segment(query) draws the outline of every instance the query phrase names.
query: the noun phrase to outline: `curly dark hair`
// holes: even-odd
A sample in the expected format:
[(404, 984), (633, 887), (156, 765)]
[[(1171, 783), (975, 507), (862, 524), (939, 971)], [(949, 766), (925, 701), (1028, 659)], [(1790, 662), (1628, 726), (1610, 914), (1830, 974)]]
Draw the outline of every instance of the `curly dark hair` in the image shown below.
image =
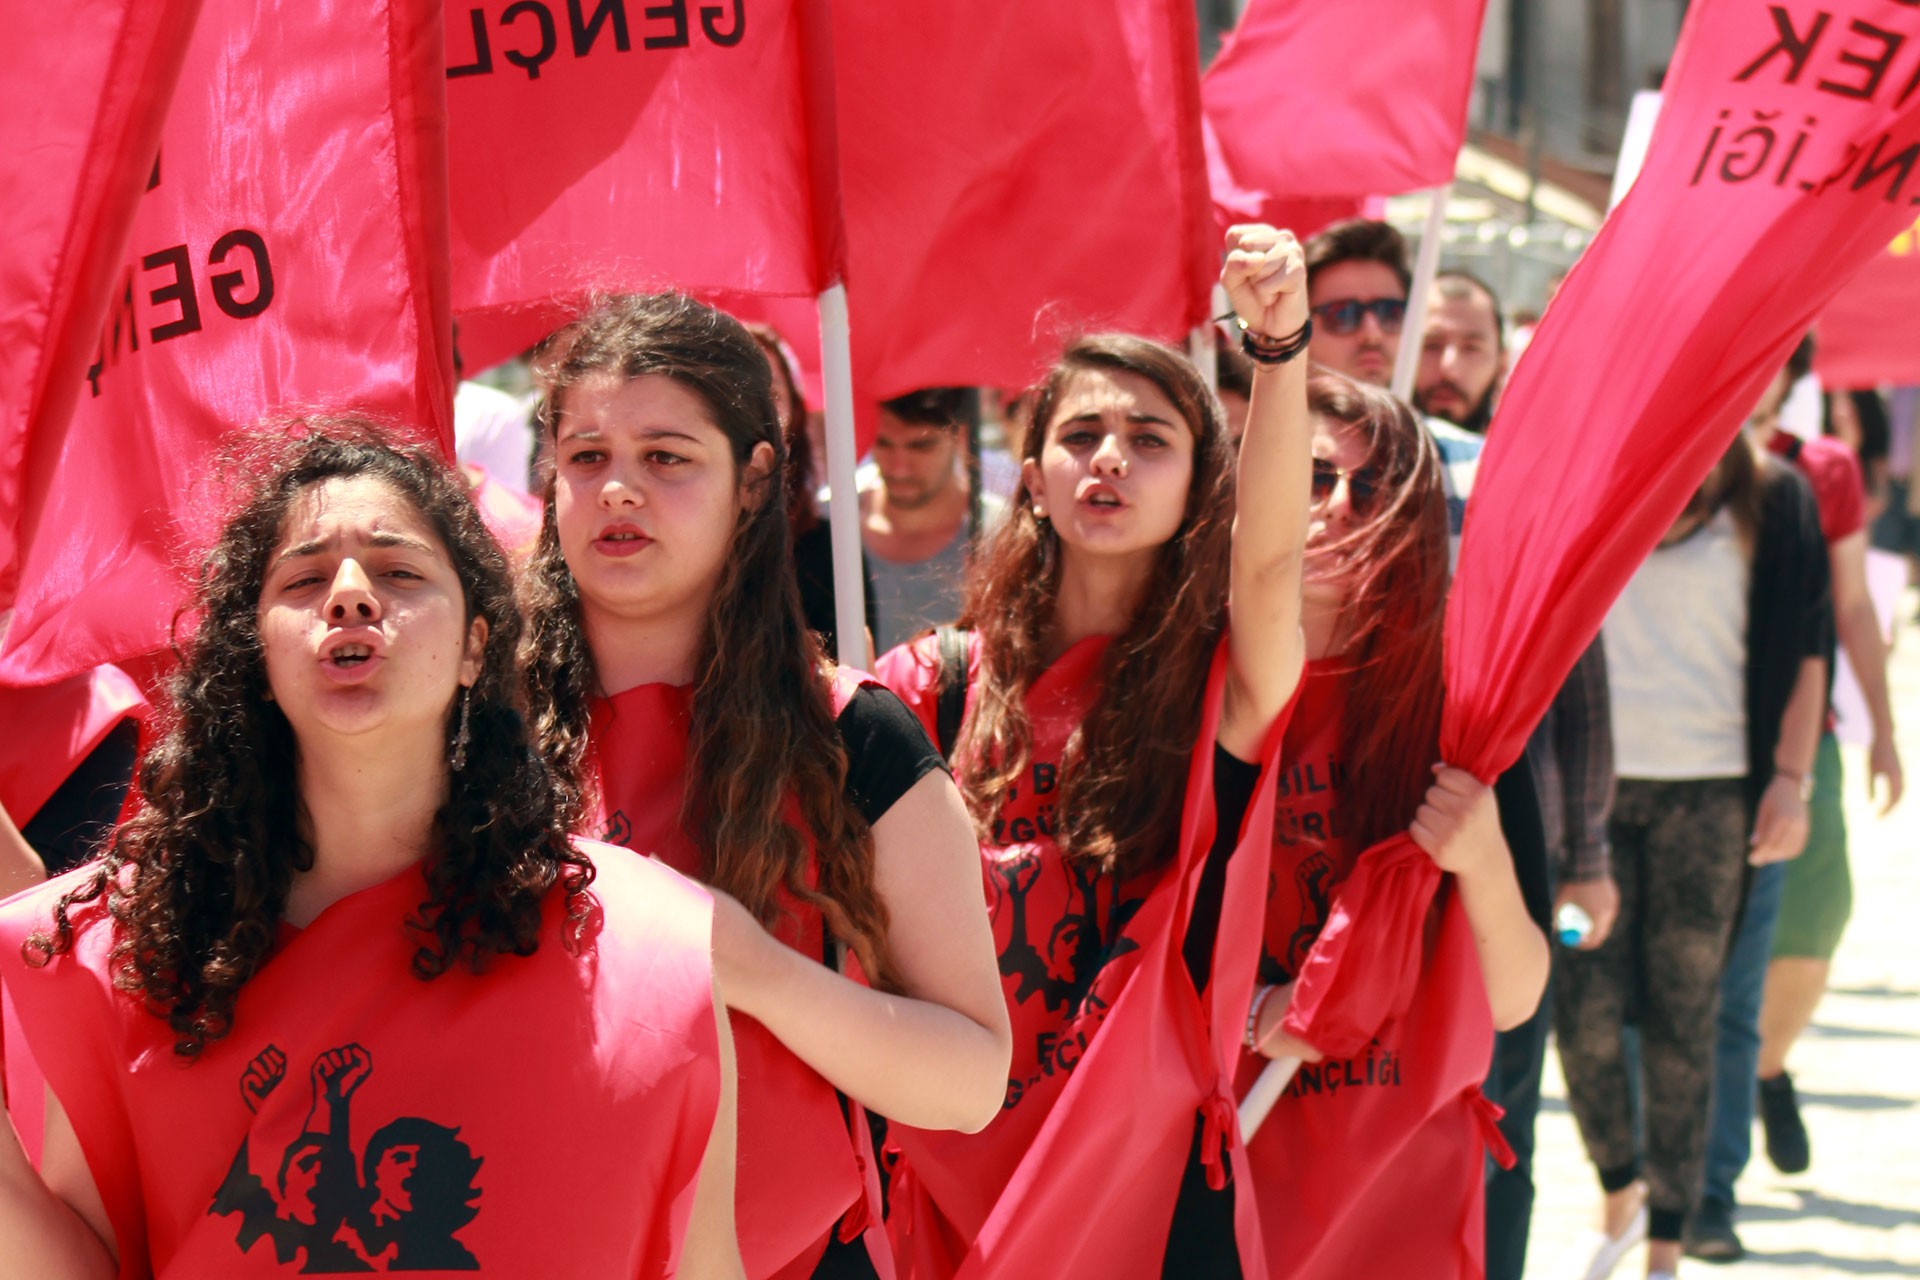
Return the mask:
[[(543, 901), (557, 882), (564, 883), (569, 921), (583, 920), (594, 868), (570, 843), (576, 810), (529, 743), (515, 661), (521, 628), (507, 562), (455, 474), (432, 451), (390, 442), (387, 430), (368, 418), (341, 415), (299, 418), (239, 441), (229, 474), (257, 477), (200, 566), (189, 614), (198, 617), (189, 639), (175, 638), (180, 667), (168, 682), (165, 733), (138, 768), (136, 810), (115, 832), (94, 874), (58, 900), (51, 925), (23, 944), (28, 963), (43, 964), (72, 947), (74, 907), (102, 900), (115, 929), (111, 957), (115, 986), (140, 998), (176, 1032), (175, 1053), (189, 1060), (230, 1031), (237, 997), (272, 949), (295, 875), (313, 866), (314, 851), (303, 831), (294, 731), (269, 693), (257, 613), (268, 564), (294, 501), (309, 487), (333, 478), (375, 477), (415, 508), (439, 536), (462, 586), (467, 618), (487, 622), (483, 670), (471, 689), (467, 755), (434, 819), (436, 854), (424, 868), (428, 897), (407, 923), (421, 936), (411, 968), (426, 980), (462, 963), (478, 971), (496, 954), (531, 955), (539, 943)], [(458, 699), (449, 704), (445, 732), (450, 751), (460, 715)]]
[[(887, 938), (887, 913), (874, 881), (874, 844), (870, 826), (845, 793), (848, 760), (831, 705), (832, 670), (803, 619), (793, 561), (785, 485), (768, 482), (759, 502), (742, 511), (709, 611), (697, 655), (681, 826), (705, 858), (701, 878), (734, 896), (764, 925), (774, 926), (796, 900), (819, 911), (832, 934), (850, 946), (874, 986), (899, 989)], [(736, 467), (744, 466), (762, 442), (774, 450), (776, 476), (785, 474), (786, 449), (773, 400), (771, 369), (747, 329), (733, 317), (678, 293), (601, 297), (581, 318), (548, 338), (534, 364), (547, 392), (539, 421), (551, 445), (571, 387), (594, 378), (668, 377), (699, 397), (726, 438)], [(591, 701), (601, 688), (584, 629), (580, 592), (558, 540), (554, 480), (548, 476), (542, 536), (525, 570), (528, 632), (523, 659), (535, 736), (544, 754), (581, 805), (594, 784), (588, 741)]]

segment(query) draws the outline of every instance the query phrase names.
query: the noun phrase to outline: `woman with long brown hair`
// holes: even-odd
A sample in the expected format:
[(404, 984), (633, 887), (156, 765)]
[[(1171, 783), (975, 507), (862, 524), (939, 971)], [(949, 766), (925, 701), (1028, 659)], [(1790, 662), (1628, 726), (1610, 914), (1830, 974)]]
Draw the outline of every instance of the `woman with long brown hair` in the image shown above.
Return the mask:
[[(1413, 1098), (1460, 1051), (1478, 1053), (1467, 1079), (1483, 1076), (1494, 1028), (1518, 1025), (1537, 1006), (1549, 966), (1544, 936), (1528, 914), (1491, 791), (1463, 770), (1437, 765), (1442, 698), (1442, 632), (1448, 583), (1448, 526), (1440, 459), (1426, 431), (1405, 405), (1379, 390), (1324, 371), (1308, 387), (1313, 419), (1313, 508), (1306, 553), (1303, 621), (1308, 661), (1297, 708), (1286, 730), (1259, 982), (1247, 1028), (1243, 1087), (1274, 1058), (1302, 1058), (1302, 1070), (1248, 1146), (1271, 1275), (1385, 1274), (1467, 1275), (1462, 1248), (1477, 1249), (1482, 1145), (1474, 1097), (1435, 1097), (1429, 1114), (1405, 1118), (1413, 1137), (1375, 1187), (1325, 1175), (1325, 1160), (1347, 1142), (1382, 1142), (1383, 1135), (1352, 1132), (1360, 1090), (1398, 1090)], [(1416, 1041), (1397, 1055), (1377, 1041), (1360, 1059), (1336, 1064), (1282, 1030), (1293, 988), (1341, 884), (1364, 849), (1406, 830), (1449, 876), (1430, 916), (1423, 948), (1426, 979), (1400, 1032)]]
[[(1076, 340), (1032, 396), (1020, 489), (971, 578), (960, 631), (935, 633), (884, 656), (879, 672), (949, 745), (981, 841), (980, 872), (992, 914), (1006, 1001), (1015, 1022), (1014, 1058), (1001, 1117), (977, 1137), (894, 1130), (900, 1155), (892, 1214), (905, 1268), (915, 1276), (1059, 1274), (1218, 1274), (1238, 1258), (1225, 1175), (1222, 1075), (1209, 1032), (1237, 981), (1242, 1017), (1249, 974), (1214, 973), (1215, 933), (1232, 870), (1260, 877), (1264, 846), (1236, 855), (1262, 759), (1301, 671), (1300, 569), (1307, 501), (1304, 260), (1293, 236), (1260, 226), (1232, 230), (1222, 278), (1260, 365), (1237, 467), (1218, 403), (1185, 357), (1145, 338), (1100, 335)], [(1168, 1027), (1180, 1029), (1145, 1079), (1121, 1065)]]
[(514, 1274), (739, 1276), (732, 1221), (732, 1066), (711, 972), (709, 898), (698, 886), (624, 851), (570, 838), (572, 805), (528, 743), (514, 655), (521, 624), (506, 563), (456, 474), (423, 448), (390, 446), (365, 420), (311, 419), (235, 463), (253, 485), (204, 561), (179, 672), (169, 681), (166, 731), (137, 771), (137, 807), (99, 858), (0, 909), (0, 971), (25, 1036), (8, 1040), (9, 1105), (23, 1133), (41, 1134), (36, 1173), (10, 1125), (0, 1122), (0, 1232), (13, 1272), (49, 1277), (238, 1276), (435, 1269)]
[[(750, 1276), (870, 1275), (889, 1266), (863, 1106), (899, 1121), (932, 1128), (976, 1129), (992, 1118), (1004, 1087), (1008, 1040), (984, 916), (972, 886), (972, 834), (958, 793), (921, 729), (886, 690), (826, 661), (799, 613), (783, 474), (784, 446), (766, 359), (738, 321), (677, 294), (611, 297), (548, 340), (535, 364), (548, 392), (542, 423), (554, 447), (542, 540), (529, 568), (529, 680), (537, 735), (549, 759), (595, 811), (594, 830), (700, 878), (716, 893), (715, 960), (734, 1019), (741, 1066), (740, 1237)], [(863, 982), (842, 976), (836, 956), (843, 946)]]

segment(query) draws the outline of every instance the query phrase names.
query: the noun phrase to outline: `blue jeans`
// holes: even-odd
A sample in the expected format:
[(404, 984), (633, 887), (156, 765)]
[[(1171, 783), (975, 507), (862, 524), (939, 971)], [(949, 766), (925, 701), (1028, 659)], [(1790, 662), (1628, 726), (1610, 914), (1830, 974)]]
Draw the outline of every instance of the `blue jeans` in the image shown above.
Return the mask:
[(1757, 1065), (1760, 1043), (1758, 1024), (1775, 923), (1779, 914), (1787, 864), (1776, 863), (1753, 870), (1744, 912), (1730, 949), (1721, 984), (1703, 1195), (1730, 1205), (1735, 1203), (1733, 1188), (1751, 1156)]

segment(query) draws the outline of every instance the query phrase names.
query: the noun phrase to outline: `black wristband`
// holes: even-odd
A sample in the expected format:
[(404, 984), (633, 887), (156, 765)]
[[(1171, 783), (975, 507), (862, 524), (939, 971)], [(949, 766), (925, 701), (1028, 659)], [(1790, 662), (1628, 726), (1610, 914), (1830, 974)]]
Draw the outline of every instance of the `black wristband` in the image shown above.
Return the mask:
[(1305, 351), (1311, 339), (1313, 323), (1311, 317), (1295, 333), (1283, 339), (1274, 340), (1263, 335), (1258, 336), (1241, 321), (1241, 343), (1244, 354), (1256, 363), (1269, 366), (1288, 363)]

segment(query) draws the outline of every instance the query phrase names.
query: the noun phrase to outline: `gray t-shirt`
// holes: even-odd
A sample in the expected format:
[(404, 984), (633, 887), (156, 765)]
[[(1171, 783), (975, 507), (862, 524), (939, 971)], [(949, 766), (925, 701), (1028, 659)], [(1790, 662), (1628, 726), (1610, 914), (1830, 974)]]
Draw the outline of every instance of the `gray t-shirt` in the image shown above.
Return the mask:
[(937, 554), (925, 560), (908, 563), (892, 562), (866, 549), (866, 562), (873, 586), (876, 616), (872, 621), (877, 653), (882, 653), (932, 627), (953, 621), (958, 616), (963, 590), (968, 542), (966, 522), (962, 523), (953, 540)]

